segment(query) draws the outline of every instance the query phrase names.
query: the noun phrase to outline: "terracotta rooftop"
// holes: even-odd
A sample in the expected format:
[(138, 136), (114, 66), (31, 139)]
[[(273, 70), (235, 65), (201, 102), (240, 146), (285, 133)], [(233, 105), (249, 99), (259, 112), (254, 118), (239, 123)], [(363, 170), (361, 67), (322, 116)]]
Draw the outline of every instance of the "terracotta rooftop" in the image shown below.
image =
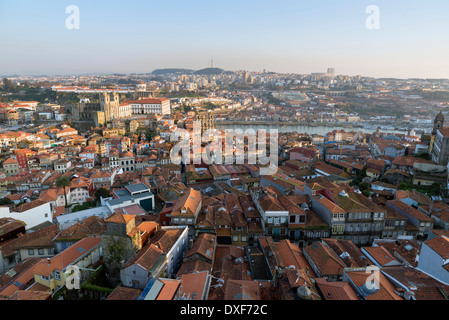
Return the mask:
[(261, 300), (261, 294), (259, 286), (259, 281), (230, 280), (226, 284), (225, 288), (224, 299), (227, 300)]
[(41, 258), (27, 258), (20, 262), (13, 268), (7, 271), (0, 279), (0, 295), (9, 296), (17, 290), (27, 287), (29, 283), (33, 281), (34, 277), (33, 268), (40, 259)]
[(104, 221), (107, 223), (111, 223), (126, 224), (132, 220), (136, 218), (135, 217), (134, 215), (130, 215), (118, 212), (116, 212), (113, 214)]
[(38, 207), (47, 203), (48, 202), (46, 202), (42, 200), (39, 199), (26, 203), (23, 204), (18, 207), (16, 207), (12, 209), (11, 210), (15, 212), (24, 212), (34, 208)]
[(204, 293), (208, 290), (207, 285), (208, 280), (209, 276), (209, 271), (203, 271), (197, 273), (187, 274), (183, 274), (180, 278), (180, 285), (178, 293), (180, 297), (184, 297), (190, 300), (201, 300)]
[(164, 255), (163, 251), (151, 244), (144, 247), (137, 252), (127, 263), (124, 267), (128, 267), (135, 264), (145, 270), (150, 271), (157, 263), (157, 262), (161, 260)]
[(320, 242), (315, 242), (310, 245), (304, 248), (304, 250), (319, 270), (322, 275), (343, 275), (343, 270), (346, 266), (344, 264), (334, 252), (327, 246)]
[(424, 243), (433, 250), (444, 259), (449, 259), (449, 237), (445, 236), (439, 236), (432, 239), (425, 241)]
[(213, 260), (214, 250), (215, 244), (216, 246), (216, 236), (212, 234), (206, 233), (201, 233), (193, 243), (193, 245), (191, 249), (186, 253), (185, 258), (187, 258), (195, 254), (203, 255), (205, 259)]
[(60, 231), (58, 235), (54, 239), (53, 241), (79, 240), (85, 237), (95, 235), (99, 235), (103, 233), (106, 228), (104, 220), (96, 216), (92, 216), (78, 222), (70, 227)]
[(201, 192), (196, 190), (190, 187), (189, 189), (179, 200), (174, 207), (171, 216), (193, 216), (199, 205), (202, 199)]
[(216, 280), (217, 278), (222, 279), (226, 282), (228, 280), (247, 280), (251, 281), (253, 280), (250, 274), (250, 269), (248, 263), (244, 260), (245, 254), (244, 249), (245, 248), (233, 245), (217, 245), (215, 255), (212, 274), (213, 277), (211, 281), (210, 295), (208, 296), (218, 299), (224, 299), (224, 291), (223, 287), (218, 286), (214, 288), (214, 285), (218, 285), (221, 283)]
[(77, 259), (85, 254), (92, 249), (101, 244), (101, 238), (97, 237), (87, 237), (78, 241), (70, 247), (59, 253), (55, 256), (49, 259), (41, 259), (36, 265), (34, 269), (35, 274), (44, 276), (48, 276), (55, 270), (63, 270)]
[(284, 265), (288, 267), (293, 266), (298, 270), (307, 270), (310, 277), (316, 277), (315, 273), (306, 259), (298, 245), (292, 243), (288, 240), (282, 240), (275, 243), (279, 253)]
[(174, 279), (158, 279), (164, 284), (156, 299), (157, 300), (172, 300), (175, 298), (175, 294), (178, 292), (178, 288), (179, 288), (181, 284), (180, 280)]
[(125, 287), (121, 286), (117, 286), (107, 297), (106, 300), (136, 300), (140, 295), (142, 291), (138, 289)]
[(360, 290), (365, 293), (364, 295), (366, 300), (405, 300), (395, 292), (395, 288), (385, 276), (380, 272), (379, 275), (379, 289), (368, 290), (364, 289), (367, 283), (368, 277), (372, 276), (372, 272), (366, 272), (366, 270), (360, 271), (357, 269), (353, 270), (347, 269), (346, 273), (354, 285)]
[(33, 300), (51, 300), (51, 296), (52, 296), (51, 292), (42, 291), (26, 290), (18, 290), (7, 300), (24, 300), (28, 301)]
[(449, 294), (449, 287), (428, 275), (420, 271), (413, 268), (401, 266), (402, 267), (388, 267), (382, 269), (382, 273), (385, 273), (408, 288), (413, 294), (416, 300), (442, 300), (446, 301)]
[(337, 282), (329, 282), (323, 278), (315, 278), (316, 284), (324, 300), (359, 300), (358, 296), (354, 290), (348, 282), (341, 281)]
[(376, 262), (382, 266), (384, 266), (389, 263), (396, 262), (394, 263), (400, 264), (400, 262), (386, 249), (382, 246), (377, 247), (371, 246), (373, 247), (363, 247), (364, 250), (368, 252), (368, 253), (375, 261)]
[(211, 271), (212, 269), (212, 264), (211, 262), (207, 262), (203, 260), (197, 259), (190, 261), (184, 261), (181, 266), (177, 274), (177, 278), (183, 274), (193, 273), (203, 271)]
[(393, 209), (397, 208), (405, 212), (411, 216), (421, 221), (431, 222), (435, 221), (433, 219), (409, 205), (405, 203), (400, 200), (391, 200), (387, 202), (387, 205), (393, 205)]
[(53, 246), (52, 239), (57, 235), (58, 231), (58, 227), (55, 225), (50, 225), (50, 226), (40, 229), (30, 233), (21, 234), (19, 237), (8, 241), (2, 244), (0, 248), (3, 256), (4, 257), (14, 254), (17, 249), (24, 247), (32, 247)]
[(412, 265), (412, 266), (417, 267), (418, 261), (417, 263), (416, 259), (420, 252), (421, 247), (416, 241), (410, 240), (401, 239), (401, 240), (392, 241), (388, 241), (376, 240), (376, 244), (383, 247), (390, 252), (393, 256), (398, 255), (403, 259)]
[(25, 227), (25, 223), (19, 220), (18, 220), (11, 218), (0, 218), (0, 239), (1, 237), (1, 236), (13, 231), (21, 229)]
[(368, 258), (361, 252), (360, 248), (355, 245), (353, 241), (349, 240), (337, 239), (327, 238), (323, 238), (322, 241), (332, 249), (340, 258), (347, 267), (365, 267), (371, 264)]

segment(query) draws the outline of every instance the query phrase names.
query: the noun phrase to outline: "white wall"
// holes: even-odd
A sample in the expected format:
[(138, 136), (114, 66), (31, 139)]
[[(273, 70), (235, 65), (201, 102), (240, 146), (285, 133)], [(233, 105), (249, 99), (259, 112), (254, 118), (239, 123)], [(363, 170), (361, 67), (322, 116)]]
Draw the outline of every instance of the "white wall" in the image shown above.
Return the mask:
[(11, 217), (18, 220), (25, 222), (26, 226), (26, 230), (27, 230), (47, 221), (52, 223), (52, 213), (50, 203), (46, 203), (39, 206), (23, 212), (10, 212), (9, 208), (4, 207), (0, 208), (0, 218), (7, 217)]
[(417, 269), (421, 270), (424, 272), (445, 283), (449, 283), (449, 271), (443, 268), (444, 259), (427, 245), (426, 246), (425, 241), (422, 245), (421, 251), (419, 256), (419, 260), (418, 264)]

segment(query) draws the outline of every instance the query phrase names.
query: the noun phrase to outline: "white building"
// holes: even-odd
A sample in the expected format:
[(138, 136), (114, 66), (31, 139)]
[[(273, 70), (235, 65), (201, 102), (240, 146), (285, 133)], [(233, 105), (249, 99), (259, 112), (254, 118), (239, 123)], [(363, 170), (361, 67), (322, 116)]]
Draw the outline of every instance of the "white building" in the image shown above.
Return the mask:
[(24, 204), (11, 210), (9, 207), (0, 207), (0, 218), (10, 217), (24, 222), (26, 225), (26, 230), (27, 230), (45, 222), (52, 222), (52, 212), (51, 208), (50, 203), (42, 201), (38, 199)]
[(131, 104), (127, 102), (122, 102), (124, 103), (120, 103), (119, 108), (119, 117), (122, 118), (126, 118), (131, 116), (132, 114), (132, 106)]
[(128, 100), (123, 102), (122, 104), (128, 104), (131, 106), (131, 110), (133, 115), (142, 114), (156, 114), (163, 115), (170, 114), (171, 112), (170, 104), (170, 100), (166, 98), (155, 99), (153, 98), (145, 98), (147, 99), (135, 100)]
[(422, 243), (417, 269), (433, 277), (446, 284), (449, 284), (449, 238), (445, 236), (438, 236)]
[(71, 166), (71, 161), (69, 160), (62, 159), (54, 164), (54, 167), (55, 171), (60, 172), (58, 173), (64, 174)]

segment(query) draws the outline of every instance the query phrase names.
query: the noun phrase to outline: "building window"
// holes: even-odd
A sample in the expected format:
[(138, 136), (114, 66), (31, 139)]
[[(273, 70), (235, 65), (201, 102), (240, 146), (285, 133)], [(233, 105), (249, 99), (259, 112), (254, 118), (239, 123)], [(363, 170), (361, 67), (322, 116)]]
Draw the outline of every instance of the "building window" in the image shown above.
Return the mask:
[(30, 255), (34, 255), (34, 249), (28, 249), (28, 254)]
[(44, 255), (44, 249), (43, 248), (39, 248), (38, 251), (38, 255)]
[(59, 271), (55, 271), (55, 279), (57, 280), (61, 280), (60, 273)]

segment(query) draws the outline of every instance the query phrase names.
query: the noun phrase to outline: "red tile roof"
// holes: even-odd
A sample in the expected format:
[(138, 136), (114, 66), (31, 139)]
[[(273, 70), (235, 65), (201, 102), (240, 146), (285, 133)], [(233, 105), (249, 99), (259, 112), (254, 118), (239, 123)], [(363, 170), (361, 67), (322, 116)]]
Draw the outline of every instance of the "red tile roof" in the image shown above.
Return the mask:
[[(395, 292), (395, 288), (385, 276), (379, 271), (379, 289), (372, 294), (366, 295), (365, 298), (367, 300), (374, 300), (372, 301), (381, 300), (405, 300)], [(367, 283), (368, 277), (372, 276), (372, 272), (360, 271), (355, 271), (347, 270), (346, 273), (351, 280), (357, 288), (361, 288)]]
[(329, 247), (325, 245), (320, 242), (315, 242), (310, 245), (304, 248), (304, 250), (319, 270), (322, 275), (343, 275), (343, 270), (346, 266), (344, 264), (339, 258)]
[(188, 274), (183, 274), (180, 279), (181, 284), (179, 288), (179, 292), (178, 293), (180, 297), (185, 297), (190, 300), (201, 300), (203, 296), (207, 290), (207, 286), (209, 275), (209, 271), (201, 271), (203, 272)]
[(372, 246), (374, 247), (363, 247), (363, 248), (375, 261), (372, 262), (376, 262), (382, 266), (385, 266), (386, 264), (394, 262), (399, 265), (400, 263), (391, 253), (382, 246), (376, 247)]
[(428, 246), (444, 259), (449, 259), (449, 237), (445, 236), (439, 236), (432, 239), (425, 241), (424, 243)]
[(71, 246), (50, 259), (43, 259), (35, 266), (34, 270), (35, 274), (44, 276), (48, 276), (55, 270), (59, 270), (61, 271), (71, 264), (77, 259), (101, 244), (101, 238), (97, 237), (87, 237), (78, 241)]
[(324, 278), (315, 278), (316, 284), (319, 289), (324, 300), (359, 300), (358, 296), (354, 290), (348, 282), (329, 282)]
[(138, 289), (125, 287), (121, 286), (117, 286), (107, 297), (106, 300), (136, 300), (140, 295), (142, 291)]

